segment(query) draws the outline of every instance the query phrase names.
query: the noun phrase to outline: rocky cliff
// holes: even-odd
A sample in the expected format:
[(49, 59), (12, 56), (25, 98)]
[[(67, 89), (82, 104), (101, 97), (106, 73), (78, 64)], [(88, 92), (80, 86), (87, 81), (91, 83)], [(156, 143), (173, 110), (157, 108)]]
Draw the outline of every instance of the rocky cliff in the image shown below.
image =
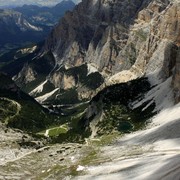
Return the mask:
[[(178, 69), (174, 70), (175, 65), (178, 64), (177, 50), (179, 45), (179, 2), (170, 0), (134, 0), (130, 2), (126, 0), (121, 1), (99, 0), (84, 0), (71, 12), (67, 12), (60, 22), (53, 30), (49, 36), (40, 52), (41, 57), (48, 52), (52, 52), (55, 60), (55, 65), (48, 77), (48, 81), (60, 89), (76, 89), (79, 99), (87, 98), (91, 97), (105, 87), (114, 84), (124, 82), (141, 77), (147, 76), (153, 85), (162, 82), (172, 75), (174, 76), (173, 80), (174, 82), (175, 96), (178, 96), (179, 86), (175, 82), (178, 77)], [(88, 77), (91, 72), (97, 72), (98, 76), (105, 80), (98, 82), (95, 89), (91, 89), (82, 83), (83, 79)], [(65, 73), (65, 70), (70, 72), (72, 68), (76, 68), (78, 72), (82, 71), (81, 66), (86, 65), (87, 72), (79, 80), (79, 76)], [(19, 76), (28, 77), (27, 74), (21, 72)], [(87, 94), (87, 90), (92, 91)], [(92, 78), (91, 84), (94, 82)]]
[(64, 63), (72, 65), (72, 66), (81, 64), (85, 62), (91, 63), (95, 67), (100, 71), (106, 74), (118, 72), (121, 69), (127, 69), (131, 67), (134, 62), (126, 61), (121, 60), (121, 66), (120, 63), (120, 58), (119, 56), (127, 43), (129, 37), (129, 33), (130, 25), (133, 24), (138, 12), (144, 7), (146, 7), (150, 1), (141, 1), (135, 0), (130, 3), (127, 1), (101, 1), (85, 0), (76, 7), (73, 12), (67, 12), (62, 20), (57, 27), (56, 26), (45, 43), (44, 50), (45, 52), (51, 50), (57, 58), (58, 64)]
[[(51, 112), (59, 114), (55, 120), (38, 110), (37, 106), (25, 106), (21, 119), (15, 119), (11, 125), (20, 128), (22, 124), (27, 126), (23, 129), (34, 128), (40, 130), (39, 134), (51, 138), (53, 143), (68, 142), (81, 142), (86, 141), (86, 147), (91, 154), (81, 151), (74, 151), (71, 146), (52, 146), (31, 154), (24, 158), (18, 159), (10, 170), (13, 174), (19, 172), (18, 177), (44, 177), (58, 179), (66, 178), (83, 179), (105, 177), (109, 179), (150, 179), (179, 179), (179, 153), (180, 135), (179, 131), (180, 125), (180, 104), (174, 105), (180, 101), (180, 81), (179, 21), (180, 3), (176, 0), (92, 0), (83, 0), (72, 12), (68, 12), (52, 32), (43, 46), (38, 48), (33, 52), (31, 47), (24, 55), (15, 52), (15, 57), (22, 56), (21, 62), (26, 62), (23, 68), (14, 78), (21, 87), (38, 101), (48, 107)], [(14, 105), (12, 110), (18, 110), (18, 101)], [(1, 171), (6, 175), (7, 167), (3, 166)], [(24, 164), (29, 168), (27, 172), (23, 171)], [(92, 146), (99, 150), (93, 152)], [(113, 137), (117, 140), (110, 144)], [(14, 103), (5, 99), (5, 103)], [(69, 160), (63, 156), (70, 156)], [(13, 62), (18, 63), (18, 58)], [(40, 171), (34, 170), (40, 167)], [(105, 148), (103, 144), (108, 144)]]

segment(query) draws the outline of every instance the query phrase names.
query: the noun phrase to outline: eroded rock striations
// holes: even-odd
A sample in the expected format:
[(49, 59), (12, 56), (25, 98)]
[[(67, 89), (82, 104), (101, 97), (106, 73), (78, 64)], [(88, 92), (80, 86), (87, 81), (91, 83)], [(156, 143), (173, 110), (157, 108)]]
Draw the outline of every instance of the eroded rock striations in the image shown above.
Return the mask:
[[(178, 77), (178, 69), (174, 70), (175, 65), (178, 64), (177, 50), (179, 45), (179, 2), (171, 0), (134, 0), (130, 2), (126, 0), (121, 1), (99, 0), (84, 0), (71, 12), (67, 12), (60, 22), (52, 31), (42, 48), (39, 56), (32, 61), (38, 61), (39, 57), (51, 52), (55, 60), (55, 64), (47, 77), (42, 80), (38, 85), (44, 82), (46, 79), (56, 87), (54, 88), (60, 88), (56, 95), (62, 90), (75, 89), (79, 99), (88, 99), (105, 87), (114, 84), (124, 82), (144, 76), (148, 76), (152, 84), (156, 84), (165, 80), (169, 77), (173, 75), (173, 84), (175, 91), (175, 96), (178, 96), (179, 86), (176, 82)], [(84, 82), (84, 79), (91, 79), (89, 83), (93, 85), (94, 79), (102, 78), (103, 80), (98, 81), (96, 87), (91, 88)], [(25, 82), (30, 82), (25, 80), (29, 71), (21, 71), (18, 77), (24, 77)], [(82, 72), (83, 65), (86, 65), (83, 74), (77, 76), (77, 72)], [(96, 72), (93, 78), (90, 78), (89, 75)], [(35, 81), (33, 77), (31, 80)], [(28, 63), (33, 64), (33, 62)], [(37, 86), (32, 88), (37, 88)]]
[[(129, 158), (133, 161), (143, 157), (143, 161), (140, 161), (140, 172), (134, 171), (138, 178), (142, 178), (144, 173), (150, 177), (157, 173), (157, 177), (166, 176), (177, 177), (174, 164), (169, 161), (169, 152), (175, 156), (172, 160), (177, 159), (177, 153), (179, 138), (178, 130), (179, 104), (173, 108), (174, 103), (180, 102), (180, 72), (179, 29), (180, 3), (176, 0), (84, 0), (71, 12), (67, 12), (65, 16), (53, 30), (40, 50), (36, 53), (32, 59), (25, 61), (26, 63), (23, 68), (14, 78), (16, 82), (40, 102), (46, 105), (51, 104), (51, 112), (60, 109), (59, 118), (54, 121), (42, 111), (35, 111), (34, 104), (30, 107), (31, 111), (27, 114), (29, 106), (24, 109), (23, 118), (25, 114), (28, 119), (16, 120), (13, 125), (18, 128), (23, 124), (27, 125), (26, 129), (36, 127), (38, 131), (46, 128), (45, 134), (49, 135), (49, 128), (65, 121), (68, 127), (66, 133), (55, 134), (52, 142), (82, 141), (86, 137), (103, 137), (100, 135), (120, 133), (129, 133), (139, 130), (139, 132), (125, 136), (104, 151), (107, 158), (107, 150), (111, 152), (108, 160), (105, 164), (107, 168), (111, 167), (106, 163), (114, 158), (113, 167), (115, 163), (115, 169), (108, 171), (107, 175), (124, 173), (122, 169), (117, 173), (117, 159), (121, 160), (119, 168), (124, 160)], [(69, 162), (60, 155), (66, 156), (64, 149), (69, 150), (68, 153), (71, 157), (71, 165), (74, 161), (74, 154), (70, 152), (72, 148), (68, 147), (63, 147), (59, 150), (55, 147), (56, 152), (52, 151), (53, 147), (46, 147), (38, 151), (41, 159), (50, 159), (54, 158), (53, 165), (39, 161), (44, 164), (29, 161), (29, 157), (21, 162), (25, 162), (37, 164), (37, 166), (30, 166), (30, 172), (35, 172), (33, 168), (39, 166), (41, 171), (36, 172), (47, 176), (45, 169), (47, 169), (48, 176), (51, 173), (56, 175), (59, 168), (63, 170), (63, 177), (65, 177), (64, 172), (64, 168), (56, 166), (62, 161)], [(160, 167), (160, 171), (155, 171), (155, 173), (143, 172), (141, 167), (144, 161), (144, 157), (147, 157), (147, 167), (148, 171), (151, 163), (157, 162), (158, 155), (163, 163), (167, 161), (167, 169), (163, 170), (160, 163), (157, 167), (152, 166), (153, 171)], [(125, 169), (127, 175), (132, 168), (131, 163)], [(87, 156), (91, 161), (97, 155), (91, 152), (91, 156)], [(164, 109), (156, 118), (150, 118), (155, 114)], [(95, 173), (92, 178), (104, 174), (99, 170), (99, 174)], [(78, 103), (82, 100), (88, 100), (91, 99), (89, 103)], [(21, 172), (23, 170), (22, 166), (18, 163)], [(34, 116), (29, 119), (29, 113)], [(119, 154), (121, 147), (123, 154)], [(118, 155), (112, 156), (116, 151)], [(71, 167), (68, 164), (68, 172)], [(74, 164), (72, 170), (74, 176)], [(102, 141), (99, 139), (94, 139), (96, 141)], [(178, 145), (172, 147), (173, 143)], [(117, 150), (111, 151), (113, 147)], [(153, 156), (149, 159), (151, 152)], [(141, 131), (145, 127), (148, 129)], [(95, 162), (99, 164), (100, 160)], [(153, 122), (148, 126), (149, 122)], [(173, 167), (168, 171), (169, 167)]]

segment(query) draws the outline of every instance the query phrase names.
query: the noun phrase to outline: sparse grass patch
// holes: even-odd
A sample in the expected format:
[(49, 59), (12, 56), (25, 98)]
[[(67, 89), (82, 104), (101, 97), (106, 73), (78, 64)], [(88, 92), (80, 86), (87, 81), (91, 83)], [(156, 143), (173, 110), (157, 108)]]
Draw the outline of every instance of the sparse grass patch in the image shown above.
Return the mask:
[(50, 137), (57, 136), (60, 134), (67, 133), (68, 130), (62, 127), (58, 127), (56, 128), (50, 129), (48, 134)]

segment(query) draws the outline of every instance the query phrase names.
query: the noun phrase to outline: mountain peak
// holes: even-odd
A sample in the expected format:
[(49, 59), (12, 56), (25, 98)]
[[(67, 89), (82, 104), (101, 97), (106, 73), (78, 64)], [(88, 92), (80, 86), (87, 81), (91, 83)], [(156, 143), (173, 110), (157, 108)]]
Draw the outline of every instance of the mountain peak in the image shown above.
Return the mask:
[(55, 8), (56, 7), (62, 6), (60, 7), (65, 6), (73, 6), (74, 8), (75, 4), (72, 0), (64, 0), (60, 2), (61, 3), (56, 4)]

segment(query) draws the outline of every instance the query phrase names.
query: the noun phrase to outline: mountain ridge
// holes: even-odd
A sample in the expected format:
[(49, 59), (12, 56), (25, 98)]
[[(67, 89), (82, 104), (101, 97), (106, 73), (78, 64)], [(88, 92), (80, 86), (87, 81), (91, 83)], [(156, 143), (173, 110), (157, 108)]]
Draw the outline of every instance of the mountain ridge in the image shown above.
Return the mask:
[[(12, 59), (8, 67), (4, 65), (4, 70), (11, 72), (10, 67), (16, 67), (16, 73), (12, 73), (13, 79), (24, 91), (32, 96), (41, 104), (40, 111), (33, 103), (27, 109), (22, 119), (15, 119), (12, 127), (33, 131), (36, 136), (47, 139), (49, 145), (39, 149), (39, 145), (32, 149), (32, 142), (20, 141), (20, 145), (28, 149), (29, 153), (18, 159), (13, 157), (13, 162), (1, 166), (0, 170), (2, 178), (6, 178), (61, 179), (65, 178), (76, 179), (135, 179), (139, 180), (146, 179), (179, 179), (180, 119), (180, 69), (179, 65), (180, 22), (180, 2), (176, 0), (83, 0), (72, 12), (68, 12), (55, 27), (47, 38), (45, 42), (40, 45), (15, 50), (12, 54), (4, 55), (4, 59)], [(0, 116), (5, 115), (2, 119), (6, 121), (7, 113), (10, 118), (19, 113), (19, 102), (9, 101), (0, 98), (2, 104), (5, 100), (6, 106), (0, 106)], [(0, 163), (9, 162), (9, 158), (3, 158), (7, 155), (4, 152)], [(49, 114), (42, 113), (42, 106), (47, 107)], [(19, 158), (19, 150), (15, 147), (12, 152), (16, 151)], [(16, 90), (17, 86), (13, 85), (12, 90)], [(55, 118), (50, 119), (50, 115), (55, 115)], [(0, 130), (5, 134), (3, 126)], [(21, 110), (26, 106), (22, 103)], [(4, 83), (0, 77), (0, 83)], [(10, 111), (5, 110), (9, 107)]]
[[(101, 1), (92, 1), (84, 0), (71, 12), (67, 12), (59, 23), (50, 34), (45, 43), (41, 51), (39, 56), (43, 56), (44, 53), (51, 51), (56, 61), (55, 66), (52, 70), (49, 77), (50, 81), (58, 88), (61, 83), (63, 85), (61, 67), (65, 67), (65, 69), (77, 68), (85, 64), (92, 69), (94, 69), (103, 77), (105, 82), (99, 89), (100, 89), (109, 84), (119, 83), (124, 82), (144, 76), (148, 76), (157, 71), (161, 72), (157, 76), (162, 80), (168, 76), (165, 71), (170, 72), (173, 70), (168, 70), (168, 63), (174, 65), (174, 60), (170, 61), (174, 57), (177, 46), (176, 41), (178, 41), (178, 34), (173, 36), (170, 32), (172, 31), (176, 21), (172, 21), (172, 26), (169, 27), (169, 34), (164, 31), (164, 27), (169, 23), (170, 19), (163, 19), (162, 16), (168, 17), (168, 14), (174, 13), (176, 7), (178, 7), (178, 2), (164, 1), (148, 1), (150, 0), (142, 1), (133, 0), (130, 4), (125, 1), (121, 2), (117, 1), (112, 2), (104, 1), (101, 5)], [(76, 90), (80, 96), (87, 97), (94, 93), (94, 91), (89, 94), (83, 94), (81, 88)], [(75, 77), (71, 77), (72, 81), (72, 88), (81, 87), (72, 79), (76, 79)], [(125, 12), (123, 11), (124, 7), (128, 7), (129, 10)], [(167, 56), (163, 56), (167, 48)], [(20, 76), (27, 77), (22, 72)], [(158, 57), (157, 53), (161, 53), (161, 56)], [(119, 6), (122, 10), (117, 10)], [(159, 28), (156, 30), (157, 25)], [(159, 60), (153, 60), (157, 58)]]
[[(136, 79), (147, 77), (152, 87), (158, 85), (162, 84), (171, 77), (175, 101), (173, 102), (177, 103), (179, 98), (178, 94), (179, 90), (178, 75), (178, 46), (179, 36), (178, 31), (172, 35), (174, 28), (178, 29), (178, 2), (150, 0), (141, 1), (135, 0), (129, 4), (126, 0), (122, 2), (116, 1), (95, 1), (85, 0), (77, 6), (72, 12), (67, 12), (60, 22), (51, 33), (36, 57), (28, 61), (20, 73), (14, 76), (14, 80), (25, 90), (33, 96), (43, 104), (53, 103), (62, 105), (66, 102), (71, 104), (88, 101), (95, 96), (105, 88), (115, 84), (124, 83)], [(130, 11), (122, 12), (127, 5)], [(44, 69), (39, 68), (41, 60), (43, 63)], [(164, 27), (168, 25), (168, 31), (164, 31)], [(117, 12), (119, 6), (122, 10)], [(172, 21), (171, 15), (175, 20)]]
[(62, 1), (62, 2), (52, 7), (41, 7), (34, 5), (25, 5), (21, 7), (18, 7), (10, 9), (4, 9), (0, 10), (0, 33), (1, 37), (0, 42), (0, 52), (4, 53), (5, 52), (11, 50), (11, 49), (21, 47), (38, 43), (41, 41), (43, 41), (48, 34), (51, 30), (52, 28), (59, 20), (64, 14), (67, 10), (71, 10), (74, 8), (75, 4), (71, 1)]
[(75, 4), (70, 0), (66, 1), (62, 1), (54, 6), (52, 7), (48, 7), (44, 6), (40, 7), (36, 5), (23, 5), (22, 7), (18, 7), (14, 8), (14, 10), (19, 12), (23, 14), (29, 21), (35, 24), (45, 25), (52, 26), (53, 26), (58, 23), (59, 19), (64, 15), (67, 10), (71, 10), (74, 8)]

